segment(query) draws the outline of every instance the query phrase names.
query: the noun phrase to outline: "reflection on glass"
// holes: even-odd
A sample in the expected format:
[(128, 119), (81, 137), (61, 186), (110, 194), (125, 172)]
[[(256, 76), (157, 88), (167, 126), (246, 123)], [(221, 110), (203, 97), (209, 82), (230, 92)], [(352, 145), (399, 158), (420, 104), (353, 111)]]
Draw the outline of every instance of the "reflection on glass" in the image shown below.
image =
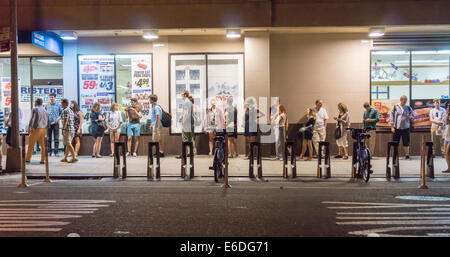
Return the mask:
[(431, 51), (413, 51), (412, 54), (412, 99), (432, 99), (434, 98), (447, 99), (449, 95), (449, 52)]

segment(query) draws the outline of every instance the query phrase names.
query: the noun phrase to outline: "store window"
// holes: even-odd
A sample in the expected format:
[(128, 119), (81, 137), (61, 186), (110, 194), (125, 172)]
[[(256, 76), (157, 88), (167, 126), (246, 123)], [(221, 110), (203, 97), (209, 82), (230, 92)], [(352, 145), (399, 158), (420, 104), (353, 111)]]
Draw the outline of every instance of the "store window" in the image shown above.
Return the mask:
[[(242, 124), (244, 112), (243, 106), (244, 96), (244, 83), (243, 54), (207, 54), (208, 63), (207, 61), (208, 73), (208, 108), (211, 99), (215, 99), (217, 108), (225, 110), (228, 98), (233, 98), (233, 103), (236, 107), (238, 112), (238, 124)], [(243, 127), (238, 125), (238, 132), (243, 132)]]
[[(204, 113), (200, 110), (205, 110), (206, 94), (206, 54), (193, 54), (185, 55), (181, 54), (179, 55), (170, 55), (170, 62), (171, 71), (170, 78), (170, 104), (173, 120), (171, 128), (171, 133), (181, 133), (181, 123), (183, 100), (181, 94), (184, 90), (188, 90), (194, 99), (195, 110)], [(195, 132), (201, 132), (203, 128), (203, 123), (195, 124)]]
[(33, 57), (32, 60), (33, 79), (63, 79), (63, 65), (62, 58), (60, 57)]
[(371, 56), (371, 104), (380, 112), (380, 122), (378, 122), (377, 126), (382, 127), (389, 127), (389, 114), (391, 107), (398, 103), (401, 96), (406, 95), (409, 99), (410, 85), (410, 51), (372, 51)]

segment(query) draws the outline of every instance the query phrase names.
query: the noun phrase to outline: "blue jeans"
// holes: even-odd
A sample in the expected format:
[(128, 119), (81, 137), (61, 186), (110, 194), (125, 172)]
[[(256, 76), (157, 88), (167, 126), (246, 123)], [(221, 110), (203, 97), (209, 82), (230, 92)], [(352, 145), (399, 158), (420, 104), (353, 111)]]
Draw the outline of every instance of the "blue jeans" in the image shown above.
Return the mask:
[[(56, 154), (57, 154), (59, 147), (59, 123), (57, 123), (50, 125), (50, 126), (47, 130), (47, 146), (48, 152), (50, 155), (52, 148), (54, 152)], [(51, 147), (52, 139), (52, 134), (54, 137), (54, 148)]]

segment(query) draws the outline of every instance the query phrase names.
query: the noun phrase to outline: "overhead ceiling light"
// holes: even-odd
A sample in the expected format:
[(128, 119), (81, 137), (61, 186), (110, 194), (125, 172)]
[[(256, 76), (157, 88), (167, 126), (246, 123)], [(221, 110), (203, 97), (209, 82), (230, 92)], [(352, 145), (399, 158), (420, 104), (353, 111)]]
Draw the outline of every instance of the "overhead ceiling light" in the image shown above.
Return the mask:
[(37, 59), (37, 61), (47, 64), (61, 64), (61, 62), (57, 60), (53, 59)]
[(409, 52), (407, 51), (375, 51), (371, 53), (374, 55), (398, 55), (409, 54)]
[(165, 45), (162, 43), (153, 43), (153, 47), (161, 47)]
[(156, 30), (144, 30), (143, 33), (143, 38), (146, 39), (157, 39), (159, 38), (158, 33), (158, 31)]
[(226, 33), (226, 37), (229, 38), (240, 38), (241, 36), (241, 34), (240, 29), (227, 29)]
[(380, 37), (384, 35), (385, 33), (385, 32), (384, 28), (370, 28), (369, 33), (369, 37)]
[(366, 44), (370, 43), (370, 40), (361, 40), (361, 43)]
[(62, 31), (60, 34), (60, 38), (64, 40), (76, 40), (78, 37), (76, 32), (72, 31)]

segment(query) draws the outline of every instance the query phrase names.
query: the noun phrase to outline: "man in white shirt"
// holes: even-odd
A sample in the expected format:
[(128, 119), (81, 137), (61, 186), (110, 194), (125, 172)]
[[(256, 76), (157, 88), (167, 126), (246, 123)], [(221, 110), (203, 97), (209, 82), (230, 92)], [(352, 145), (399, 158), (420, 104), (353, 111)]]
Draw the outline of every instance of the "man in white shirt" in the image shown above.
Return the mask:
[(433, 154), (439, 154), (439, 149), (441, 152), (441, 154), (444, 153), (444, 147), (442, 135), (443, 128), (445, 127), (445, 116), (446, 112), (444, 108), (440, 107), (440, 100), (438, 99), (434, 99), (433, 102), (434, 106), (435, 107), (430, 110), (429, 116), (432, 123), (430, 131), (431, 133), (431, 141), (432, 141), (434, 145), (433, 150)]
[(316, 108), (315, 106), (316, 117), (315, 126), (314, 124), (313, 138), (312, 138), (316, 154), (318, 154), (319, 144), (320, 141), (325, 141), (326, 137), (326, 129), (327, 121), (329, 118), (326, 110), (322, 107), (323, 103), (324, 102), (320, 99), (319, 99), (315, 101)]

